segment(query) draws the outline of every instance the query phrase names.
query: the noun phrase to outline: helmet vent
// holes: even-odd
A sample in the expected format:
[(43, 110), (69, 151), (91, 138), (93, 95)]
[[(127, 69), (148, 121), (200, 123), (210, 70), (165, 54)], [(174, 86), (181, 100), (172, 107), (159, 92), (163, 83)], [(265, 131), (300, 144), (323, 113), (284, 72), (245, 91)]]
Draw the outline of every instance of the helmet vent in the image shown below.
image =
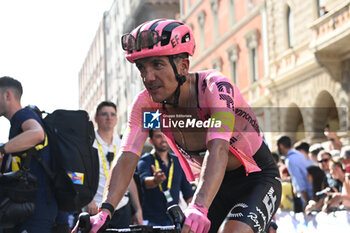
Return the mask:
[(191, 34), (187, 33), (182, 37), (181, 42), (181, 43), (185, 43), (190, 41), (191, 37), (190, 39), (190, 35)]
[(162, 39), (163, 39), (161, 43), (161, 46), (165, 46), (165, 45), (169, 44), (171, 36), (172, 30), (177, 27), (181, 25), (183, 25), (177, 22), (173, 22), (175, 23), (171, 23), (165, 26), (162, 31)]

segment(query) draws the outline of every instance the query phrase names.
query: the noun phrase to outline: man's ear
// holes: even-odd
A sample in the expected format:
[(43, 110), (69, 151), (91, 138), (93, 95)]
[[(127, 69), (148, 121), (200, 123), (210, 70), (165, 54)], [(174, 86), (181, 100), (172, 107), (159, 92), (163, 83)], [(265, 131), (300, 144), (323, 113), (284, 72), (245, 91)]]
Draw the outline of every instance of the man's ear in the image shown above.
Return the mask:
[(151, 138), (148, 138), (148, 140), (154, 147), (153, 140), (152, 142)]
[(95, 123), (97, 123), (97, 115), (95, 115), (94, 118)]
[(6, 90), (4, 93), (3, 97), (4, 97), (6, 101), (7, 99), (7, 101), (14, 97), (14, 95), (10, 90)]
[(180, 72), (178, 72), (182, 75), (187, 75), (189, 71), (189, 60), (188, 58), (185, 58), (181, 59), (180, 66), (180, 70), (179, 68)]

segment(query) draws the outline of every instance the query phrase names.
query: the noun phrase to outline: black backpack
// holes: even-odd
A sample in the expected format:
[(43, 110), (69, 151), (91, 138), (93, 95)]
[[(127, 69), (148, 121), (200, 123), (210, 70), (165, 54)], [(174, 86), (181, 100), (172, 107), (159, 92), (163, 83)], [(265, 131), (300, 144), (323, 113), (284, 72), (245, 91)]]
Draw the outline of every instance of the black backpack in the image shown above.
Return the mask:
[(45, 131), (47, 135), (50, 148), (51, 160), (51, 168), (47, 167), (41, 160), (37, 152), (34, 156), (39, 162), (53, 182), (55, 196), (58, 204), (58, 208), (63, 211), (80, 211), (82, 207), (87, 205), (93, 198), (97, 191), (99, 179), (99, 160), (97, 151), (93, 149), (93, 143), (95, 139), (95, 134), (93, 124), (89, 119), (88, 112), (81, 110), (74, 111), (72, 110), (57, 110), (52, 113), (47, 115), (43, 120)]

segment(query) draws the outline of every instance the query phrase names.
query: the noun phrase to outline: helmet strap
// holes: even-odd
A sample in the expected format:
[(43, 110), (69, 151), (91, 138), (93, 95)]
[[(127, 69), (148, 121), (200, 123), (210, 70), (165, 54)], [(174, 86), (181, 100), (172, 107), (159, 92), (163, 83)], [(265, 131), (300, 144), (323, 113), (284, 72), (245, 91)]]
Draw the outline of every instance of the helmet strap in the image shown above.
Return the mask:
[(168, 56), (169, 61), (173, 69), (176, 79), (178, 83), (178, 85), (174, 93), (174, 103), (172, 103), (165, 101), (162, 102), (163, 106), (163, 109), (165, 109), (165, 104), (168, 104), (174, 106), (172, 107), (177, 107), (178, 105), (180, 94), (180, 88), (182, 84), (186, 81), (186, 76), (183, 76), (178, 73), (177, 68), (174, 61), (174, 56)]

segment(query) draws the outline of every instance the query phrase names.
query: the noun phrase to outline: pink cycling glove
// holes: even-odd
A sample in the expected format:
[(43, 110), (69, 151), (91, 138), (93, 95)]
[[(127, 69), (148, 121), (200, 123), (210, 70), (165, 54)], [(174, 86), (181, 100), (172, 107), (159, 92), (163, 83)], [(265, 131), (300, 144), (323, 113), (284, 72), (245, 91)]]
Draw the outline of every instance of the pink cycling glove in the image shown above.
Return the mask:
[(207, 218), (208, 210), (206, 207), (196, 204), (191, 204), (185, 209), (184, 214), (186, 218), (184, 224), (190, 226), (191, 231), (195, 233), (206, 233), (209, 231), (211, 223), (209, 219)]
[[(97, 231), (105, 227), (105, 226), (109, 221), (109, 216), (107, 212), (102, 211), (97, 214), (93, 216), (90, 217), (91, 228), (90, 232), (97, 233)], [(72, 231), (72, 232), (76, 233), (78, 230), (79, 222), (77, 222), (77, 223)]]
[(109, 218), (109, 216), (107, 212), (102, 211), (97, 214), (93, 216), (90, 218), (90, 222), (92, 226), (91, 232), (95, 233), (100, 229), (103, 227), (106, 222), (107, 218)]

